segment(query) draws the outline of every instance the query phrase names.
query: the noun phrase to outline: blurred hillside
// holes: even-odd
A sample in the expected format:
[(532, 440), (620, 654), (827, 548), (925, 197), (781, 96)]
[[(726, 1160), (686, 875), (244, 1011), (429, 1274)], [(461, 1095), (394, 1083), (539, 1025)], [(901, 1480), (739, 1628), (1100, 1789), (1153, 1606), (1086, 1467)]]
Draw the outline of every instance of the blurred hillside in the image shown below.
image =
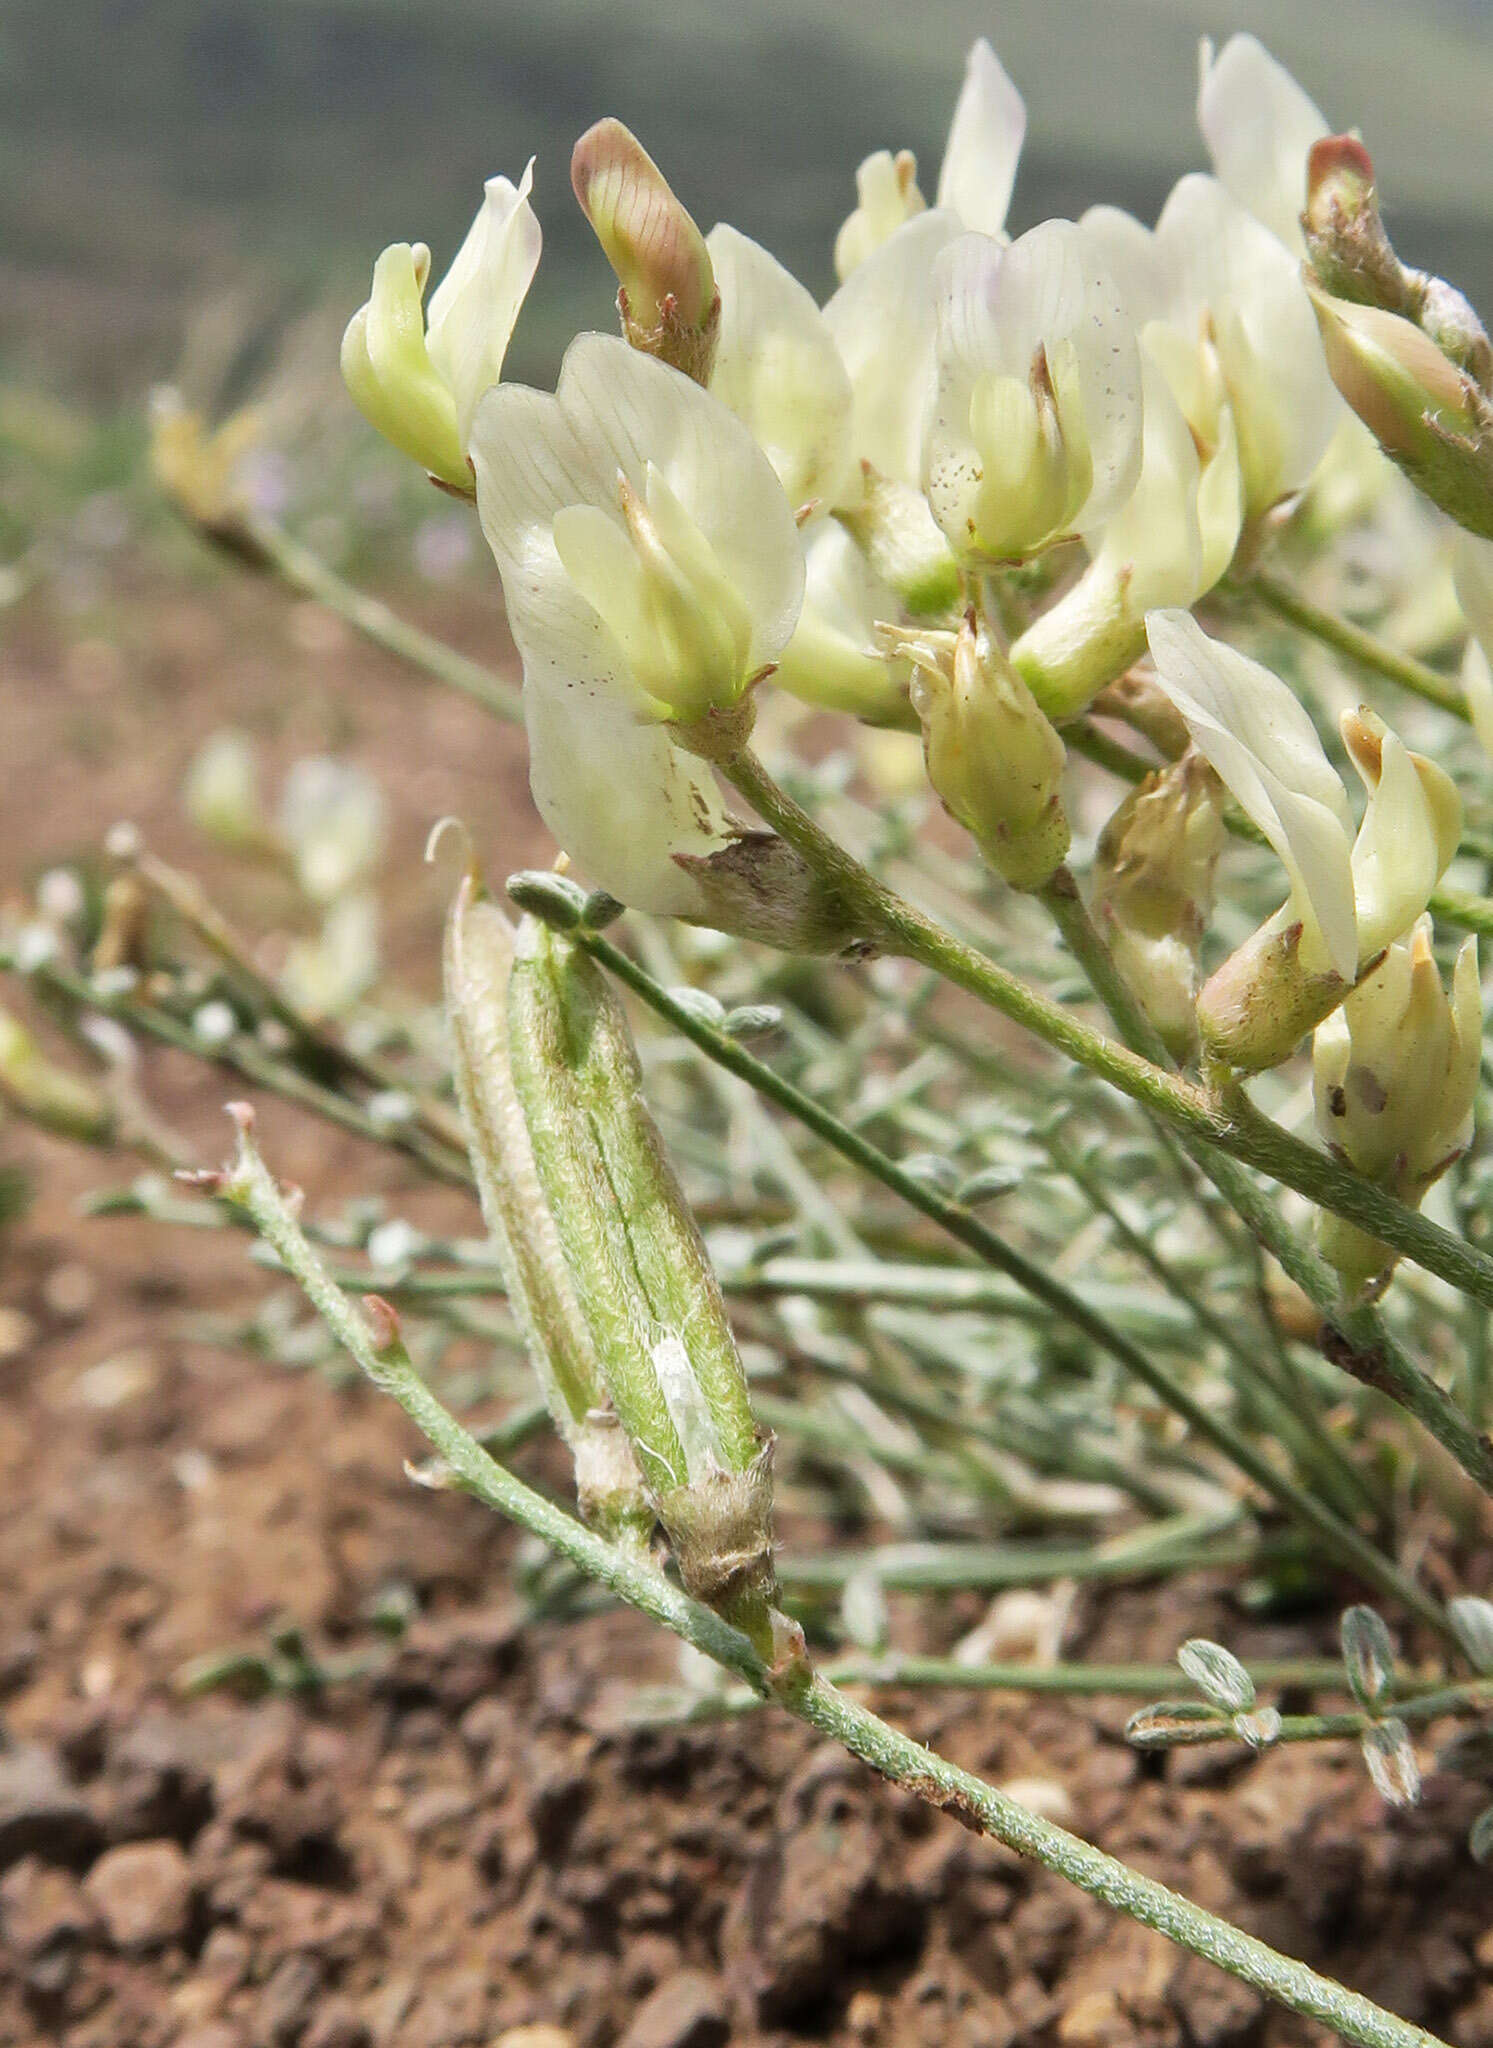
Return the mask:
[(1192, 115), (1197, 35), (1253, 27), (1297, 73), (1333, 120), (1360, 125), (1378, 161), (1392, 223), (1405, 255), (1444, 270), (1493, 308), (1493, 20), (1487, 0), (1343, 0), (1331, 7), (1267, 0), (1229, 7), (1188, 0), (925, 0), (916, 8), (865, 8), (846, 0), (636, 0), (605, 7), (588, 0), (238, 0), (9, 0), (0, 12), (0, 357), (12, 372), (91, 399), (126, 399), (174, 365), (187, 312), (234, 284), (270, 323), (310, 303), (357, 304), (378, 247), (401, 236), (431, 241), (438, 273), (473, 209), (483, 175), (538, 157), (536, 198), (548, 238), (545, 274), (515, 343), (516, 372), (543, 376), (575, 322), (608, 318), (607, 280), (568, 197), (567, 158), (575, 134), (600, 112), (617, 112), (641, 132), (705, 223), (724, 215), (767, 242), (821, 292), (830, 286), (829, 242), (851, 199), (854, 163), (886, 142), (916, 147), (930, 185), (968, 40), (986, 31), (1028, 98), (1031, 126), (1014, 224), (1109, 197), (1150, 216), (1173, 176), (1202, 159)]

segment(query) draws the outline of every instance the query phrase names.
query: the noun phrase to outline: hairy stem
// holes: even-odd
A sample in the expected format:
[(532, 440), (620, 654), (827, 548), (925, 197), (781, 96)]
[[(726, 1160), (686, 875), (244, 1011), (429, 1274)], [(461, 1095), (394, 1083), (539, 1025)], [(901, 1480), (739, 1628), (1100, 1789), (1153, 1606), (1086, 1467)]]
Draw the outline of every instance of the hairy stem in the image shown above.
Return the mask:
[(1057, 1874), (1097, 1898), (1306, 2017), (1321, 2021), (1361, 2048), (1446, 2048), (1436, 2038), (1254, 1938), (1035, 1813), (902, 1733), (802, 1664), (771, 1672), (739, 1631), (673, 1586), (652, 1563), (593, 1534), (490, 1457), (431, 1393), (415, 1371), (387, 1311), (374, 1322), (360, 1316), (330, 1282), (243, 1128), (237, 1158), (221, 1184), (223, 1196), (245, 1208), (372, 1384), (398, 1401), (458, 1482), (487, 1504), (535, 1535), (583, 1572), (693, 1645), (813, 1729), (839, 1742), (889, 1780)]
[(970, 1209), (908, 1173), (875, 1146), (732, 1039), (681, 1004), (601, 934), (581, 929), (573, 934), (577, 942), (718, 1063), (741, 1076), (860, 1169), (872, 1175), (990, 1265), (1010, 1275), (1024, 1291), (1057, 1312), (1150, 1389), (1302, 1526), (1311, 1529), (1344, 1564), (1403, 1603), (1448, 1640), (1449, 1622), (1436, 1604), (1357, 1530), (1295, 1483), (1224, 1419), (1196, 1399), (1186, 1387), (1085, 1299), (1014, 1249)]
[[(755, 757), (747, 750), (728, 763), (725, 773), (763, 818), (823, 876), (859, 922), (865, 941), (921, 963), (1032, 1033), (1172, 1124), (1350, 1221), (1483, 1305), (1493, 1307), (1493, 1260), (1262, 1116), (1245, 1112), (1236, 1096), (1223, 1102), (1102, 1034), (927, 918), (877, 880), (780, 789)], [(1489, 1480), (1493, 1484), (1493, 1444), (1485, 1447)]]
[[(1217, 1153), (1185, 1131), (1178, 1135), (1187, 1153), (1249, 1225), (1323, 1316), (1328, 1336), (1323, 1352), (1361, 1382), (1372, 1384), (1418, 1420), (1485, 1492), (1493, 1493), (1493, 1444), (1472, 1425), (1450, 1396), (1403, 1349), (1372, 1306), (1343, 1309), (1335, 1277), (1286, 1224), (1275, 1207), (1236, 1162)], [(1070, 876), (1051, 883), (1042, 896), (1066, 942), (1127, 1041), (1146, 1056), (1163, 1062), (1168, 1057), (1143, 1011), (1121, 979), (1105, 944), (1091, 921)], [(1259, 1115), (1240, 1088), (1235, 1116), (1246, 1121)]]

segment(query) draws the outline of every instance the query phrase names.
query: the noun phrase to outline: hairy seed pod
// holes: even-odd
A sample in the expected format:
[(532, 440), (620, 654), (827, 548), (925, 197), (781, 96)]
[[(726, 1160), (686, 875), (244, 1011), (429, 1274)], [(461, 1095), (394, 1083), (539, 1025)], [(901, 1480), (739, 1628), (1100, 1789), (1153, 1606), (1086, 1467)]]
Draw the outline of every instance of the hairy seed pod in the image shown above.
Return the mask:
[(510, 991), (509, 1040), (513, 1083), (526, 1120), (535, 1166), (615, 1406), (688, 1586), (771, 1649), (770, 1445), (756, 1428), (744, 1373), (714, 1272), (642, 1094), (641, 1072), (622, 1008), (588, 954), (565, 936), (527, 918), (519, 929)]
[(501, 909), (483, 894), (477, 877), (469, 871), (459, 886), (448, 918), (444, 952), (445, 985), (458, 1097), (487, 1228), (502, 1267), (511, 1308), (530, 1354), (555, 1426), (574, 1456), (579, 1503), (585, 1520), (609, 1534), (646, 1540), (654, 1521), (630, 1447), (613, 1413), (590, 1329), (576, 1298), (557, 1231), (538, 1180), (524, 1117), (513, 1086), (508, 1049), (508, 984), (514, 957), (514, 930)]

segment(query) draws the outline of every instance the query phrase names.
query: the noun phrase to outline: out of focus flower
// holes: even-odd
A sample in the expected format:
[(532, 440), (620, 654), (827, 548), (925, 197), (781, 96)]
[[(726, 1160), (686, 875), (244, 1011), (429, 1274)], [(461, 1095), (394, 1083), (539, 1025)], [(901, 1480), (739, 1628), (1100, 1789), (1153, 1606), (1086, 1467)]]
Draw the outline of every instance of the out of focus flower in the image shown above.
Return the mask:
[(482, 394), (499, 380), (507, 346), (540, 258), (541, 232), (529, 202), (532, 160), (517, 188), (504, 176), (487, 181), (484, 201), (448, 272), (422, 311), (431, 253), (424, 244), (395, 244), (384, 250), (375, 265), (371, 297), (350, 321), (342, 343), (342, 372), (352, 398), (375, 428), (440, 481), (464, 493), (473, 488), (467, 454), (474, 413)]
[[(1457, 956), (1449, 999), (1432, 954), (1430, 918), (1421, 917), (1408, 936), (1393, 942), (1380, 965), (1315, 1032), (1313, 1051), (1315, 1112), (1319, 1134), (1332, 1152), (1402, 1201), (1415, 1205), (1470, 1141), (1479, 1074), (1483, 1022), (1476, 939), (1467, 939)], [(1360, 1287), (1393, 1263), (1392, 1252), (1337, 1216), (1322, 1216), (1322, 1249), (1350, 1288)]]
[(257, 414), (243, 408), (210, 430), (203, 415), (187, 405), (181, 393), (168, 385), (152, 391), (149, 412), (151, 470), (157, 484), (192, 522), (212, 533), (234, 523), (242, 505), (244, 472), (261, 430)]
[(387, 828), (385, 800), (377, 783), (364, 770), (329, 757), (315, 756), (297, 760), (288, 774), (280, 802), (278, 821), (281, 836), (290, 850), (301, 887), (317, 903), (330, 904), (368, 879), (383, 855)]
[(182, 799), (187, 815), (199, 830), (222, 845), (239, 849), (264, 844), (269, 834), (260, 806), (258, 762), (253, 743), (242, 731), (226, 729), (211, 735), (191, 761), (183, 782)]
[(1364, 711), (1344, 715), (1343, 738), (1370, 799), (1355, 838), (1343, 784), (1327, 759), (1310, 718), (1284, 683), (1262, 665), (1204, 634), (1188, 613), (1162, 610), (1148, 616), (1148, 636), (1159, 680), (1187, 722), (1193, 742), (1283, 861), (1292, 885), (1282, 909), (1216, 971), (1201, 994), (1198, 1013), (1204, 1045), (1218, 1057), (1250, 1071), (1280, 1063), (1310, 1028), (1335, 1009), (1366, 964), (1414, 923), (1455, 852), (1461, 829), (1461, 802), (1449, 777)]
[(1118, 511), (1136, 485), (1141, 461), (1141, 378), (1135, 337), (1101, 257), (1082, 230), (1070, 223), (1049, 220), (1008, 247), (978, 233), (961, 237), (939, 256), (934, 275), (936, 395), (924, 438), (923, 479), (934, 517), (957, 555), (995, 562), (1024, 558), (1073, 533), (1098, 526)]
[[(1025, 104), (986, 39), (979, 38), (970, 50), (964, 79), (949, 132), (936, 197), (936, 207), (953, 212), (965, 227), (997, 237), (1003, 232), (1025, 132)], [(908, 220), (925, 209), (926, 202), (916, 183), (916, 162), (910, 152), (879, 151), (863, 161), (856, 174), (858, 205), (842, 226), (835, 242), (835, 268), (842, 282)]]

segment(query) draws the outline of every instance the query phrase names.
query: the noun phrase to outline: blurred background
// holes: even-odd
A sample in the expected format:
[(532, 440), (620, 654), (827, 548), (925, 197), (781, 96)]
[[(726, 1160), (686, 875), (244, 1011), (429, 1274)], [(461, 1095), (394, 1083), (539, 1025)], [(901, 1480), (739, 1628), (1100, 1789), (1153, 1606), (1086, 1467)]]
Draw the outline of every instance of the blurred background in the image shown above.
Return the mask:
[(567, 160), (574, 137), (600, 113), (617, 113), (645, 138), (704, 225), (725, 217), (768, 244), (819, 293), (829, 289), (832, 232), (851, 204), (853, 166), (876, 146), (912, 146), (932, 180), (969, 40), (986, 33), (1026, 97), (1030, 124), (1012, 226), (1108, 198), (1152, 217), (1171, 179), (1203, 160), (1192, 114), (1198, 36), (1251, 27), (1308, 88), (1333, 124), (1360, 126), (1379, 167), (1390, 228), (1407, 257), (1455, 277), (1484, 306), (1493, 298), (1493, 11), (1488, 0), (1241, 0), (921, 0), (916, 7), (857, 4), (857, 0), (543, 0), (68, 0), (8, 0), (0, 13), (0, 346), (9, 364), (59, 391), (122, 404), (174, 366), (186, 319), (215, 290), (249, 293), (262, 319), (328, 300), (345, 313), (361, 300), (374, 253), (392, 239), (428, 240), (438, 276), (474, 209), (482, 177), (537, 157), (535, 200), (546, 232), (546, 262), (511, 358), (516, 375), (545, 377), (575, 324), (607, 317), (608, 281), (569, 197)]

